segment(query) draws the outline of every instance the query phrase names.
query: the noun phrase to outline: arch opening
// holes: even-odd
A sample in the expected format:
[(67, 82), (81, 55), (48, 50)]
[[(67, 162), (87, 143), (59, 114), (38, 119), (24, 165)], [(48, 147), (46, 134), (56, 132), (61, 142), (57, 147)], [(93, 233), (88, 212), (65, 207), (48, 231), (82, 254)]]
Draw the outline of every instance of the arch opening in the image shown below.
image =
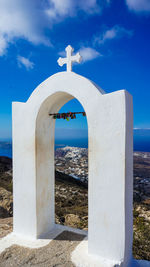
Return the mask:
[[(83, 116), (83, 114), (78, 114), (75, 119), (69, 119), (69, 122), (65, 119), (57, 119), (55, 126), (55, 223), (86, 230), (88, 229), (88, 128), (86, 116)], [(59, 111), (59, 113), (76, 112), (85, 112), (81, 104), (76, 98), (67, 102)]]
[[(36, 180), (37, 204), (37, 235), (40, 236), (44, 229), (44, 232), (48, 231), (54, 227), (55, 223), (55, 206), (57, 215), (59, 208), (59, 215), (60, 219), (59, 222), (56, 218), (56, 223), (66, 224), (64, 218), (68, 213), (68, 211), (66, 215), (64, 213), (65, 207), (58, 207), (56, 204), (57, 200), (57, 195), (55, 198), (55, 161), (54, 157), (55, 153), (55, 121), (52, 116), (49, 116), (50, 113), (58, 113), (64, 105), (70, 101), (70, 100), (75, 99), (72, 95), (64, 92), (57, 92), (46, 99), (42, 105), (39, 111), (36, 122), (36, 168), (37, 176)], [(85, 216), (81, 216), (82, 214), (81, 209), (82, 211), (85, 207), (78, 207), (78, 204), (74, 206), (74, 212), (77, 219), (78, 216), (78, 222), (76, 228), (87, 228), (88, 217), (87, 219), (88, 208), (87, 185), (87, 181), (85, 185), (83, 183), (83, 178), (81, 182), (81, 176), (80, 180), (76, 181), (73, 177), (72, 182), (79, 194), (79, 184), (81, 184), (82, 190), (82, 201), (79, 201), (81, 205), (85, 194), (86, 196), (84, 201), (87, 210), (83, 212)], [(76, 199), (77, 202), (77, 194), (72, 199), (72, 201), (68, 201), (68, 204), (61, 202), (61, 206), (65, 206), (67, 204), (68, 206), (68, 210), (71, 211), (70, 207)], [(71, 191), (71, 184), (66, 188)], [(58, 172), (57, 175), (58, 180), (60, 180), (60, 172), (58, 177)], [(81, 109), (84, 111), (82, 104), (80, 104)], [(80, 217), (85, 217), (84, 219), (85, 223), (83, 224), (83, 219)], [(65, 174), (67, 178), (67, 174)]]

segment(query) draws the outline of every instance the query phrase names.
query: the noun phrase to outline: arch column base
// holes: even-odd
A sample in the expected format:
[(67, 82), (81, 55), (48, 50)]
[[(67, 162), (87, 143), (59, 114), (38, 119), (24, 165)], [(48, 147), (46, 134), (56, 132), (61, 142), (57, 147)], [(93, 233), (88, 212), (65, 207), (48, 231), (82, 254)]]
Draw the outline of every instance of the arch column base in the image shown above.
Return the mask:
[(75, 266), (86, 267), (92, 267), (90, 266), (99, 267), (125, 267), (123, 264), (123, 262), (119, 262), (117, 261), (111, 260), (97, 256), (98, 255), (90, 254), (88, 251), (88, 240), (86, 237), (75, 249), (72, 253), (71, 259)]
[(80, 266), (81, 267), (92, 267), (90, 266), (97, 267), (148, 267), (150, 266), (150, 262), (145, 260), (137, 260), (131, 257), (131, 258), (128, 263), (124, 261), (125, 260), (119, 262), (117, 261), (111, 260), (94, 255), (88, 253), (88, 243), (87, 236), (75, 249), (72, 253), (71, 258), (72, 261), (76, 267)]

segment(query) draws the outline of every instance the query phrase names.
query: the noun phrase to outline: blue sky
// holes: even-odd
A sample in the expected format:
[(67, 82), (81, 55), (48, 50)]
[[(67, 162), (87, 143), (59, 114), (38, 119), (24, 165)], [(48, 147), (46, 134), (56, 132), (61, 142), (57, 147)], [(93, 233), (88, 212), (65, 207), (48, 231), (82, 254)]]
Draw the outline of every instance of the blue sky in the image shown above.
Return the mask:
[[(0, 138), (11, 138), (11, 101), (20, 101), (25, 102), (37, 85), (56, 72), (65, 70), (65, 66), (61, 67), (57, 65), (57, 59), (68, 44), (72, 45), (76, 52), (80, 52), (83, 58), (83, 62), (72, 67), (74, 71), (92, 80), (105, 90), (107, 93), (122, 89), (126, 89), (133, 95), (134, 111), (134, 128), (150, 128), (150, 27), (150, 0), (60, 0), (0, 0)], [(86, 119), (80, 116), (80, 118), (70, 122), (58, 121), (56, 127), (60, 129), (71, 129), (79, 130), (85, 134), (86, 124)], [(63, 108), (64, 111), (82, 110), (82, 107), (74, 100)]]

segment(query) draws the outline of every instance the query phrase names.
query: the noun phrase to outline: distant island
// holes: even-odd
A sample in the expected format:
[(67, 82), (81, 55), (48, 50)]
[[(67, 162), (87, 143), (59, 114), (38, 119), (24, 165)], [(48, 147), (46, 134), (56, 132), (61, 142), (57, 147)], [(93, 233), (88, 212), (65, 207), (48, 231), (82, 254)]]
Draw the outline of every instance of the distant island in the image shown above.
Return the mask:
[[(134, 136), (134, 151), (149, 152), (150, 152), (150, 129), (142, 129), (136, 128), (133, 130)], [(58, 148), (68, 147), (67, 146), (71, 147), (88, 148), (88, 138), (78, 138), (78, 136), (75, 137), (77, 138), (71, 138), (71, 137), (67, 139), (63, 137), (61, 139), (56, 136), (55, 139), (55, 150)], [(11, 139), (6, 140), (4, 139), (0, 139), (0, 156), (6, 156), (12, 158), (12, 143)]]

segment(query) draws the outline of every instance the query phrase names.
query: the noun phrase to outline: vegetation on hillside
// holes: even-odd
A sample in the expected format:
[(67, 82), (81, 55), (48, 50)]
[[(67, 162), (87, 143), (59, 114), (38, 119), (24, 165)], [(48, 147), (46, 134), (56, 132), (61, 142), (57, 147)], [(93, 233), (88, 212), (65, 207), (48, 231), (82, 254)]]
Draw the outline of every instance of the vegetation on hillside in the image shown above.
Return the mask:
[[(88, 228), (88, 189), (86, 185), (79, 181), (74, 179), (67, 175), (62, 173), (56, 172), (55, 176), (56, 180), (55, 187), (55, 207), (56, 215), (55, 219), (57, 223), (74, 227), (87, 230)], [(147, 192), (142, 191), (142, 187), (144, 191), (145, 190), (143, 186), (137, 187), (134, 178), (134, 201), (133, 214), (134, 218), (133, 225), (133, 254), (136, 259), (141, 259), (150, 260), (150, 197)], [(5, 218), (12, 215), (12, 169), (11, 160), (4, 157), (0, 157), (0, 218)], [(134, 162), (134, 173), (140, 177), (148, 177), (150, 170), (150, 164), (146, 163), (146, 169), (142, 164), (142, 160)]]

